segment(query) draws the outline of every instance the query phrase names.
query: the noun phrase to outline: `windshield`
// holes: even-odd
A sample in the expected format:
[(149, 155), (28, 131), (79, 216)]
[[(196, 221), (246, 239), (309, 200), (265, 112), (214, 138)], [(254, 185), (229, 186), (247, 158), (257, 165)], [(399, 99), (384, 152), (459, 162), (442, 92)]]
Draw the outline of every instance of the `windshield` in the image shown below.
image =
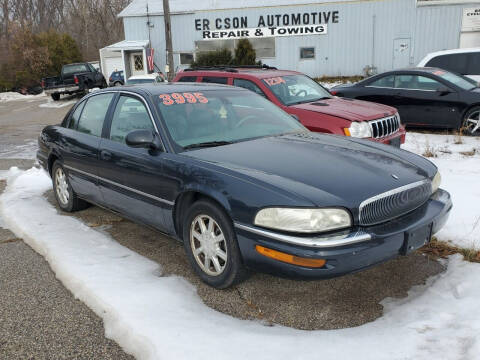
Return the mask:
[(269, 87), (278, 99), (280, 101), (285, 105), (291, 105), (319, 100), (333, 97), (330, 93), (316, 82), (310, 78), (304, 75), (289, 75), (287, 76), (281, 76), (263, 79), (264, 83)]
[(479, 85), (475, 83), (475, 81), (459, 75), (443, 70), (437, 70), (432, 73), (447, 81), (463, 89), (464, 90), (470, 90), (475, 88)]
[(248, 91), (229, 90), (225, 89), (199, 92), (168, 93), (155, 96), (154, 100), (161, 114), (170, 135), (175, 144), (183, 149), (192, 147), (199, 144), (215, 146), (226, 143), (235, 142), (256, 138), (295, 132), (307, 131), (299, 122), (269, 101), (260, 96)]

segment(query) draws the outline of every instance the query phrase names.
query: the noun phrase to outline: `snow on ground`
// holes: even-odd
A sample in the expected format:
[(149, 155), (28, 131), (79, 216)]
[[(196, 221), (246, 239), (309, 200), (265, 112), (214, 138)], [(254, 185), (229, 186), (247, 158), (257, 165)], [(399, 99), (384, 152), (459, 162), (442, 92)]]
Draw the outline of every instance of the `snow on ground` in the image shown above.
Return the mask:
[(24, 143), (26, 144), (16, 145), (6, 145), (0, 144), (0, 159), (35, 159), (38, 146), (37, 141), (33, 140), (29, 140)]
[(35, 95), (23, 95), (17, 92), (0, 92), (0, 103), (3, 102), (13, 101), (20, 100), (26, 100), (41, 99), (46, 96), (46, 94), (42, 92), (41, 94)]
[(107, 337), (114, 339), (127, 351), (140, 359), (268, 359), (393, 359), (476, 359), (480, 351), (480, 313), (478, 309), (480, 290), (478, 284), (480, 265), (463, 261), (460, 256), (449, 257), (447, 271), (430, 279), (427, 285), (414, 287), (406, 299), (384, 299), (385, 314), (375, 321), (355, 328), (325, 331), (302, 331), (279, 326), (266, 326), (259, 321), (238, 320), (208, 308), (197, 295), (195, 288), (182, 278), (174, 276), (162, 277), (161, 270), (157, 264), (120, 245), (108, 236), (85, 225), (76, 218), (59, 215), (42, 195), (51, 185), (51, 181), (43, 170), (33, 168), (27, 171), (10, 169), (7, 188), (0, 198), (0, 213), (7, 226), (47, 260), (57, 276), (70, 291), (103, 318)]
[[(436, 235), (439, 240), (451, 242), (459, 247), (480, 249), (480, 138), (464, 136), (428, 134), (408, 132), (403, 148), (421, 155), (425, 153), (426, 148), (436, 156), (428, 158), (438, 166), (442, 179), (441, 187), (449, 191), (452, 197), (453, 205), (449, 220), (443, 229)], [(456, 144), (460, 139), (462, 144)]]
[(75, 104), (78, 100), (79, 99), (65, 100), (54, 101), (53, 99), (49, 98), (47, 101), (47, 102), (40, 104), (39, 107), (48, 108), (63, 108), (61, 107), (69, 106)]
[[(328, 89), (330, 89), (336, 86), (344, 84), (344, 82), (340, 81), (336, 81), (334, 82), (320, 82), (321, 85)], [(351, 82), (345, 82), (348, 84)]]

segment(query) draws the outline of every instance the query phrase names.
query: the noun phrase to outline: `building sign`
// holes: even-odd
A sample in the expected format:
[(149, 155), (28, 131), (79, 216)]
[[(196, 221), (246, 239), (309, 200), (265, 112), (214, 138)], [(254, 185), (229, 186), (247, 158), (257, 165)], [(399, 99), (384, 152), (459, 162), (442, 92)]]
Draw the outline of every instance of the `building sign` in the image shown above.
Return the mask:
[[(253, 19), (246, 16), (218, 18), (212, 20), (207, 18), (198, 18), (194, 20), (196, 31), (201, 31), (202, 39), (207, 40), (269, 37), (286, 36), (312, 35), (327, 34), (327, 27), (329, 23), (339, 23), (339, 11), (326, 11), (321, 12), (292, 13), (287, 14), (261, 15)], [(252, 24), (257, 27), (248, 27)]]
[(281, 36), (317, 35), (327, 33), (327, 25), (308, 25), (304, 26), (296, 26), (278, 27), (252, 28), (229, 30), (215, 30), (211, 31), (207, 30), (202, 32), (202, 36), (203, 40), (231, 39), (248, 38), (274, 37)]
[(462, 31), (480, 31), (480, 7), (476, 8), (467, 8), (463, 10), (462, 27)]

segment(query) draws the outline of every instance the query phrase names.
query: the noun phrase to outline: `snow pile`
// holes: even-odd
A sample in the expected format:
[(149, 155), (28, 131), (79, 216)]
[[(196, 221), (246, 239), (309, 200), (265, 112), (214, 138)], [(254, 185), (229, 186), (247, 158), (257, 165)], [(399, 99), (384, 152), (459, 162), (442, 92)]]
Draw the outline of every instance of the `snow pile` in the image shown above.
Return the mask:
[(320, 82), (321, 85), (328, 89), (330, 89), (336, 86), (344, 84), (349, 84), (352, 82), (333, 81), (335, 82)]
[(46, 103), (43, 103), (39, 105), (39, 107), (46, 108), (60, 108), (71, 105), (75, 104), (77, 101), (77, 99), (69, 100), (65, 100), (53, 101), (53, 99), (49, 98)]
[(4, 102), (20, 100), (25, 100), (40, 99), (46, 96), (43, 92), (41, 94), (35, 95), (23, 95), (17, 92), (0, 92), (0, 102)]
[(442, 183), (441, 187), (449, 191), (452, 197), (453, 205), (449, 220), (443, 229), (436, 235), (439, 240), (450, 241), (459, 247), (480, 249), (480, 138), (463, 136), (427, 134), (408, 132), (403, 148), (421, 155), (425, 154), (426, 150), (436, 156), (427, 158), (436, 164), (442, 176)]
[(56, 275), (73, 294), (83, 301), (104, 319), (106, 334), (139, 359), (199, 359), (310, 359), (323, 358), (346, 359), (474, 359), (480, 352), (480, 314), (478, 310), (480, 265), (462, 261), (460, 256), (451, 257), (446, 272), (429, 280), (429, 284), (414, 288), (406, 299), (385, 301), (385, 315), (376, 321), (356, 328), (328, 331), (303, 331), (277, 326), (269, 327), (255, 321), (239, 320), (217, 312), (204, 305), (191, 285), (179, 277), (161, 277), (159, 265), (120, 245), (106, 235), (88, 227), (75, 218), (59, 215), (41, 194), (51, 187), (51, 181), (42, 169), (23, 171), (11, 169), (6, 191), (0, 197), (0, 214), (10, 229), (46, 258)]

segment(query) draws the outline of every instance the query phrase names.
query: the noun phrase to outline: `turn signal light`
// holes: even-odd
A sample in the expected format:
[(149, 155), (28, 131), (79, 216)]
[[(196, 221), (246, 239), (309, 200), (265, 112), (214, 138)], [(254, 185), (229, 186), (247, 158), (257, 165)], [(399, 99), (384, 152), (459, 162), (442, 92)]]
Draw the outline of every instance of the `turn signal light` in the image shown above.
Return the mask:
[(320, 268), (324, 266), (327, 260), (321, 259), (314, 259), (298, 257), (290, 254), (285, 253), (271, 249), (258, 245), (256, 245), (255, 249), (259, 253), (267, 257), (283, 262), (304, 267), (316, 268)]
[(351, 134), (349, 128), (344, 128), (344, 132), (346, 136), (351, 136)]

